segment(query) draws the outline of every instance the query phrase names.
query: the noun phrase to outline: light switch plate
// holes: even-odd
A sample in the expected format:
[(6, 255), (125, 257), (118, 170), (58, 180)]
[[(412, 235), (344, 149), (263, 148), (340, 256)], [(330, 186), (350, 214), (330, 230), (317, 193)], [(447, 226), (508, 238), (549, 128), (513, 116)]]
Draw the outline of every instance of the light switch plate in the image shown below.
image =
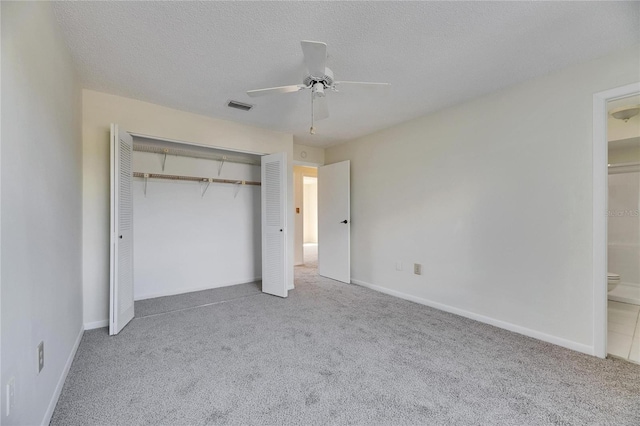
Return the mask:
[(403, 267), (403, 265), (401, 261), (397, 261), (399, 262), (396, 262), (396, 270), (398, 271), (402, 271)]

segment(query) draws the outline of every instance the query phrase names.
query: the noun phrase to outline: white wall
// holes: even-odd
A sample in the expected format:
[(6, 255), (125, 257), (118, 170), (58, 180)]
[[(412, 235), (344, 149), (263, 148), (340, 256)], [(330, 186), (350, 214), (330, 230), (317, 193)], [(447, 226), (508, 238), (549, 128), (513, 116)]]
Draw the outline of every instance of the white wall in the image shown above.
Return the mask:
[[(128, 98), (83, 89), (83, 253), (84, 322), (87, 327), (105, 326), (108, 318), (109, 286), (109, 123), (119, 124), (125, 131), (179, 141), (257, 153), (287, 152), (289, 163), (293, 162), (293, 139), (292, 135), (267, 130), (177, 110)], [(291, 213), (288, 217), (289, 236), (287, 235), (289, 260), (293, 265), (293, 236), (294, 218)], [(289, 211), (293, 211), (293, 191), (289, 191)], [(293, 174), (290, 166), (289, 175), (289, 187), (293, 188)], [(293, 288), (293, 270), (288, 285)]]
[(293, 148), (293, 160), (299, 165), (305, 165), (314, 167), (324, 165), (325, 161), (325, 149), (320, 147), (315, 147), (298, 144), (294, 143)]
[(631, 172), (630, 173), (612, 174), (608, 175), (608, 195), (609, 199), (608, 214), (608, 271), (621, 275), (621, 283), (637, 286), (640, 286), (640, 219), (639, 215), (640, 203), (640, 172)]
[[(588, 353), (593, 347), (592, 206), (592, 114), (594, 93), (640, 80), (640, 51), (637, 47), (529, 81), (425, 117), (420, 118), (326, 150), (326, 164), (351, 159), (352, 233), (352, 278), (357, 283), (376, 285), (381, 289)], [(423, 264), (423, 276), (413, 275), (413, 262)], [(405, 269), (396, 272), (396, 261), (402, 261)]]
[[(201, 198), (202, 185), (196, 182), (174, 181), (154, 179), (148, 180), (146, 198), (144, 194), (144, 179), (135, 177), (133, 187), (134, 209), (134, 296), (136, 300), (249, 282), (261, 278), (261, 247), (260, 186), (211, 183)], [(145, 173), (161, 173), (218, 178), (218, 161), (181, 157), (168, 157), (163, 173), (161, 155), (134, 151), (133, 170)], [(219, 179), (260, 181), (260, 166), (226, 162), (222, 168)]]
[[(36, 425), (48, 423), (82, 332), (81, 240), (82, 224), (81, 94), (70, 56), (63, 42), (49, 3), (45, 2), (17, 3), (1, 2), (2, 47), (1, 190), (2, 215), (1, 220), (1, 387), (2, 391), (0, 416), (2, 424)], [(15, 378), (15, 404), (10, 416), (6, 417), (6, 384), (11, 377)], [(45, 365), (38, 375), (37, 345), (44, 340)]]
[(295, 164), (293, 169), (294, 177), (294, 227), (294, 265), (303, 265), (303, 239), (304, 235), (303, 220), (303, 192), (304, 188), (303, 183), (303, 171), (304, 167), (296, 165)]

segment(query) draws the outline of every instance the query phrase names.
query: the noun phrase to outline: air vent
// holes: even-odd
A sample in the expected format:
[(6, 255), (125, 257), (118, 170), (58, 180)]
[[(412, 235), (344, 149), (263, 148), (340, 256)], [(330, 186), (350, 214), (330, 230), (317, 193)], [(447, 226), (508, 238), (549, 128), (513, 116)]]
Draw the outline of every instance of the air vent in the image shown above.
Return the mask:
[(252, 109), (253, 105), (240, 102), (232, 100), (230, 100), (227, 105), (228, 107), (238, 109), (244, 111), (248, 111)]

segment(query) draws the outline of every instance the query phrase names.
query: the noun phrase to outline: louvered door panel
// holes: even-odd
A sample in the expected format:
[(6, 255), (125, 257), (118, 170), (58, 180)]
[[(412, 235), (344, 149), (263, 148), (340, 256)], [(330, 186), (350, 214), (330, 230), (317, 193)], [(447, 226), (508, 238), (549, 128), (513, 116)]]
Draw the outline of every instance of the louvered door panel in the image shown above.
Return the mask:
[(111, 266), (110, 289), (110, 312), (109, 331), (111, 335), (119, 333), (134, 316), (133, 281), (133, 210), (132, 187), (132, 158), (133, 144), (132, 137), (127, 133), (118, 129), (118, 125), (112, 125), (111, 130)]
[(282, 297), (287, 297), (286, 240), (287, 231), (286, 214), (286, 157), (284, 153), (262, 156), (261, 176), (262, 180), (262, 292)]
[(118, 239), (119, 280), (118, 297), (119, 306), (118, 310), (120, 315), (124, 314), (133, 307), (133, 220), (132, 177), (132, 145), (127, 142), (124, 138), (119, 138), (120, 152), (119, 182), (118, 225), (119, 228), (118, 235), (123, 237)]

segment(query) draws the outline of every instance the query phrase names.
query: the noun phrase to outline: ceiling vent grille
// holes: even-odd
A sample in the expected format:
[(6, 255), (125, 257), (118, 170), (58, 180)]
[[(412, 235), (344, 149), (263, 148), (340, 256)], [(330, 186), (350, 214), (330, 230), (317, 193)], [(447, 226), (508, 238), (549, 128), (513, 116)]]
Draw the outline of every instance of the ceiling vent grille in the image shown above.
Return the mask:
[(244, 111), (248, 111), (252, 109), (253, 105), (240, 102), (232, 100), (229, 100), (227, 104), (228, 107), (241, 110)]

